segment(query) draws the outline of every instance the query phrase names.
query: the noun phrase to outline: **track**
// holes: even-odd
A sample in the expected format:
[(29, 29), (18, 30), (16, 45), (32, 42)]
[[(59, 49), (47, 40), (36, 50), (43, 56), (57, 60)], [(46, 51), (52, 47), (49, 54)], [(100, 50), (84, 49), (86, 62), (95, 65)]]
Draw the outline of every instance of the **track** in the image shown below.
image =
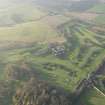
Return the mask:
[(94, 86), (93, 88), (99, 92), (99, 93), (105, 97), (105, 94), (100, 90), (96, 87)]

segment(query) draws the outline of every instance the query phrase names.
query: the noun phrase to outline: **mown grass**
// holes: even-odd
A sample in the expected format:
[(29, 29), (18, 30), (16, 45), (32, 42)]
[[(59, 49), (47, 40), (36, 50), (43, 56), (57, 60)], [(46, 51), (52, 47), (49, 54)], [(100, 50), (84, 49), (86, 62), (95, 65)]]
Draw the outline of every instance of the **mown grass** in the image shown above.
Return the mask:
[(79, 100), (79, 103), (78, 101), (76, 105), (86, 104), (87, 105), (100, 105), (98, 104), (104, 105), (105, 103), (105, 96), (103, 95), (95, 89), (93, 88), (94, 89), (89, 89), (84, 91), (81, 95), (78, 100)]
[[(100, 35), (91, 31), (87, 28), (82, 25), (83, 26), (79, 26), (75, 25), (73, 29), (72, 26), (70, 28), (71, 32), (68, 31), (68, 27), (70, 27), (68, 25), (64, 27), (67, 28), (67, 31), (65, 28), (64, 33), (64, 35), (67, 36), (68, 43), (70, 43), (71, 46), (69, 47), (70, 49), (70, 53), (69, 55), (71, 56), (69, 56), (71, 60), (72, 61), (76, 61), (79, 65), (80, 67), (86, 64), (89, 69), (92, 70), (88, 67), (92, 67), (90, 66), (94, 67), (99, 64), (98, 63), (98, 62), (102, 61), (102, 57), (105, 51), (104, 48), (104, 43), (103, 45), (104, 40), (102, 39), (105, 39), (105, 36), (101, 37), (100, 36)], [(100, 60), (98, 60), (100, 61), (96, 60), (99, 56)], [(93, 63), (91, 64), (92, 63), (88, 64), (88, 63), (92, 61)], [(85, 65), (84, 68), (81, 69), (86, 69), (86, 67)], [(97, 63), (98, 64), (94, 64), (96, 61)], [(69, 37), (71, 38), (68, 39), (68, 37)], [(90, 60), (89, 61), (89, 62), (86, 61)]]
[[(43, 44), (39, 44), (33, 43), (34, 44), (30, 47), (26, 47), (18, 49), (14, 49), (4, 52), (1, 53), (0, 57), (1, 59), (0, 60), (4, 65), (5, 63), (4, 67), (1, 68), (1, 70), (5, 70), (5, 68), (6, 64), (10, 64), (8, 63), (14, 64), (14, 63), (18, 65), (17, 61), (18, 62), (21, 62), (20, 63), (24, 61), (29, 63), (34, 69), (35, 70), (40, 73), (41, 78), (42, 78), (49, 81), (50, 82), (60, 86), (70, 91), (71, 92), (75, 91), (75, 89), (82, 80), (87, 77), (87, 75), (96, 70), (99, 66), (104, 58), (105, 54), (104, 44), (97, 38), (95, 37), (98, 36), (102, 39), (105, 38), (105, 36), (101, 37), (96, 33), (90, 31), (89, 28), (86, 27), (85, 24), (82, 25), (78, 23), (80, 25), (69, 26), (72, 24), (66, 24), (63, 26), (63, 30), (65, 38), (67, 38), (66, 43), (65, 41), (64, 45), (66, 49), (67, 57), (64, 59), (58, 57), (52, 54), (52, 52), (49, 52), (49, 45), (44, 43)], [(33, 27), (30, 26), (35, 23), (26, 23), (18, 27), (19, 26), (15, 26), (19, 31), (13, 32), (16, 33), (16, 34), (22, 32), (22, 27), (31, 27), (33, 31), (32, 30), (32, 35), (25, 35), (21, 34), (21, 38), (23, 37), (25, 40), (26, 41), (25, 37), (28, 37), (27, 40), (28, 41), (30, 37), (35, 41), (34, 37), (35, 38), (38, 40), (42, 38), (39, 37), (44, 37), (44, 33), (43, 32), (50, 31), (50, 29), (51, 28), (49, 28), (43, 24), (38, 22), (39, 23), (36, 22), (38, 26), (35, 26), (33, 25), (36, 30), (33, 30)], [(52, 37), (54, 32), (51, 31), (51, 35), (50, 32), (47, 34), (49, 41), (51, 36), (52, 39)], [(33, 33), (33, 32), (38, 34), (35, 37)], [(47, 54), (42, 54), (42, 52), (44, 52)], [(15, 40), (15, 38), (14, 38), (11, 40)], [(36, 27), (40, 27), (41, 28), (36, 28)], [(54, 34), (55, 36), (56, 38), (56, 34)], [(42, 29), (42, 32), (38, 32), (41, 31)], [(44, 41), (43, 39), (42, 43)]]

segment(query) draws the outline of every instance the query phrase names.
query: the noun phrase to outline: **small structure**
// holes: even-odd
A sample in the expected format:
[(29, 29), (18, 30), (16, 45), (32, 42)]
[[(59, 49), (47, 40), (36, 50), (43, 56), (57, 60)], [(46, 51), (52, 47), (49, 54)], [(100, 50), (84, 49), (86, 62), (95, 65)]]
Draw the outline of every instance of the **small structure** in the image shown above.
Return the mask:
[(60, 58), (65, 58), (66, 57), (66, 53), (65, 46), (63, 45), (53, 44), (55, 45), (51, 45), (50, 48), (52, 54)]

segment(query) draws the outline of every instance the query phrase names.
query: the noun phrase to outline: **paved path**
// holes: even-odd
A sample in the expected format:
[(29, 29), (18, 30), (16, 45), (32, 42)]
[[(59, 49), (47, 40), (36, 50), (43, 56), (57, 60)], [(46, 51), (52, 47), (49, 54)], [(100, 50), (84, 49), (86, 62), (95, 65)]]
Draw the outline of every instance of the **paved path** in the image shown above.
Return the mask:
[(105, 96), (105, 94), (100, 90), (96, 87), (94, 85), (94, 89), (95, 89), (99, 92), (100, 92), (101, 95)]

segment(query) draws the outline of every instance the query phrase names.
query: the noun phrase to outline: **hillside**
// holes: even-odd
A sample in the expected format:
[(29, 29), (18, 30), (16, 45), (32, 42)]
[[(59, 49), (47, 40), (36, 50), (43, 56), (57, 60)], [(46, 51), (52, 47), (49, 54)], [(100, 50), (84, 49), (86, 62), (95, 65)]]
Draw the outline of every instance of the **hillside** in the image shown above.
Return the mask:
[(17, 0), (11, 0), (8, 3), (8, 0), (4, 0), (0, 5), (0, 105), (46, 105), (82, 105), (99, 105), (100, 102), (103, 105), (105, 101), (104, 97), (105, 91), (105, 62), (105, 25), (104, 18), (105, 16), (104, 11), (105, 9), (104, 0), (52, 0)]

